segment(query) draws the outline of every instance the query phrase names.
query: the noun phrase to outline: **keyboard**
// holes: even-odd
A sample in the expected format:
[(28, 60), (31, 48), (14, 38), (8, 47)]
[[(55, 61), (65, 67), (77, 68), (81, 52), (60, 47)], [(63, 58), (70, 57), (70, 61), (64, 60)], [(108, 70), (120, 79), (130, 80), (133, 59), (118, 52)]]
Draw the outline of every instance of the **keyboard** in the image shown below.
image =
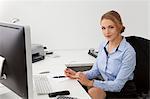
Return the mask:
[(51, 92), (52, 92), (51, 86), (49, 80), (46, 75), (35, 75), (33, 76), (35, 85), (36, 91), (38, 95), (42, 95), (49, 94)]
[(57, 99), (78, 99), (78, 98), (66, 96), (61, 96), (57, 97)]

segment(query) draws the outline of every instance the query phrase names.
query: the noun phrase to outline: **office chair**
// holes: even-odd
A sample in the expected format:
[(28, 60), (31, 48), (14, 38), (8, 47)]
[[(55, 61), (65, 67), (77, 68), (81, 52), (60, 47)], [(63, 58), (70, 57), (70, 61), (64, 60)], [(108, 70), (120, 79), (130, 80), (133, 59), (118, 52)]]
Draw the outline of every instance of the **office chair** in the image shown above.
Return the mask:
[[(128, 36), (130, 37), (126, 37), (126, 40), (132, 45), (136, 52), (136, 66), (134, 72), (134, 79), (132, 81), (128, 81), (125, 85), (121, 91), (122, 92), (107, 92), (106, 91), (107, 95), (106, 99), (130, 99), (128, 98), (133, 99), (148, 99), (150, 98), (149, 93), (150, 95), (149, 82), (149, 73), (150, 61), (149, 63), (150, 57), (150, 40), (140, 37), (132, 36)], [(135, 89), (132, 89), (133, 84), (135, 85)]]

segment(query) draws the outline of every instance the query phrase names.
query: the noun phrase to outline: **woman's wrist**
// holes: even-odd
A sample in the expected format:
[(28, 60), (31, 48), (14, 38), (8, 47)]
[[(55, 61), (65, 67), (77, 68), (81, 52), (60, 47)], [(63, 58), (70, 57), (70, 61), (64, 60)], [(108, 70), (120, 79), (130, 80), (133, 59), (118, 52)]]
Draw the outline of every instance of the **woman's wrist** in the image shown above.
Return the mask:
[(89, 80), (89, 82), (88, 86), (90, 87), (94, 86), (93, 85), (94, 80)]

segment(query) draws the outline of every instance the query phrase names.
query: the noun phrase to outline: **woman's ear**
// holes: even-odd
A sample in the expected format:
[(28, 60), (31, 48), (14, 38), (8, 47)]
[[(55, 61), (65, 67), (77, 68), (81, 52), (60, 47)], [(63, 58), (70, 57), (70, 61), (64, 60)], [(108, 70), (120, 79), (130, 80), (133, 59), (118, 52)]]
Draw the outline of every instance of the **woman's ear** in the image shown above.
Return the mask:
[(124, 26), (120, 24), (117, 24), (118, 30), (118, 31), (121, 35), (122, 31), (124, 31)]

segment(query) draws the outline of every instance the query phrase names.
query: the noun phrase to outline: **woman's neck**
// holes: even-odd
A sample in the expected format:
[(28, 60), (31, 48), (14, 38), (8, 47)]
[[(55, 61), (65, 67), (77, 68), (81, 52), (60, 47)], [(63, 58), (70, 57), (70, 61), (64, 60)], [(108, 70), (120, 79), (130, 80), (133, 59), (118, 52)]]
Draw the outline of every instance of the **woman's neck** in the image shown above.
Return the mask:
[(114, 39), (116, 40), (110, 41), (109, 40), (108, 47), (108, 51), (111, 52), (114, 47), (115, 49), (118, 45), (119, 47), (119, 45), (122, 40), (122, 36), (120, 35), (116, 38)]

